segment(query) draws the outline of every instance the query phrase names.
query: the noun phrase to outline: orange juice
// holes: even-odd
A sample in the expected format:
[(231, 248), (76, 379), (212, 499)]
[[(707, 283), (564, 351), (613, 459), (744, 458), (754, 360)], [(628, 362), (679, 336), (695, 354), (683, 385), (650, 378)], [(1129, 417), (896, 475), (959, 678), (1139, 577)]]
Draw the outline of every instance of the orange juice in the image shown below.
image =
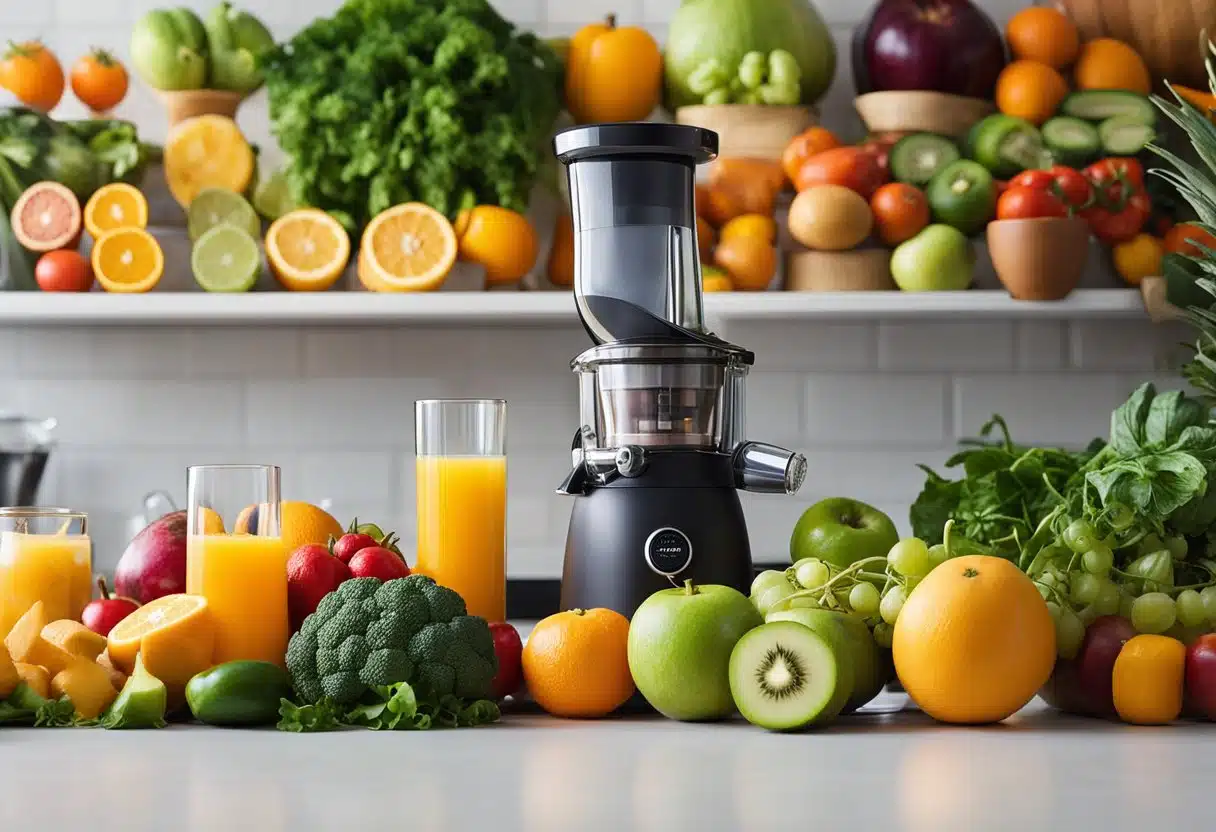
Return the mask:
[(41, 535), (4, 531), (0, 535), (0, 634), (6, 635), (16, 621), (37, 601), (42, 600), (50, 620), (67, 619), (78, 620), (91, 595), (92, 588), (91, 545), (88, 535)]
[(464, 597), (470, 615), (480, 616), (489, 621), (505, 620), (505, 548), (506, 456), (443, 456), (421, 455), (416, 458), (417, 494), (417, 570)]
[(216, 664), (239, 659), (267, 661), (283, 665), (289, 636), (286, 568), (289, 555), (286, 544), (278, 537), (215, 534), (190, 536), (187, 545), (187, 593), (205, 596), (216, 623), (216, 640), (214, 660)]

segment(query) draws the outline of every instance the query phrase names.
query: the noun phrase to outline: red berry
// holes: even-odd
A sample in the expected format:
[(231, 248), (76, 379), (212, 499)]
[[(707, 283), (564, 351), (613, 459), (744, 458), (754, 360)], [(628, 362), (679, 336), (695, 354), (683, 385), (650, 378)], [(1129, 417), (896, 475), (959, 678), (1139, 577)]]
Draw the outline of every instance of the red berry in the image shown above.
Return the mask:
[(410, 570), (401, 557), (391, 550), (377, 546), (359, 550), (350, 561), (349, 568), (352, 575), (359, 578), (370, 577), (385, 581), (406, 577), (410, 574)]
[(353, 556), (360, 551), (372, 547), (376, 547), (380, 544), (371, 535), (360, 533), (347, 533), (337, 540), (333, 547), (333, 555), (338, 558), (344, 563), (348, 564)]

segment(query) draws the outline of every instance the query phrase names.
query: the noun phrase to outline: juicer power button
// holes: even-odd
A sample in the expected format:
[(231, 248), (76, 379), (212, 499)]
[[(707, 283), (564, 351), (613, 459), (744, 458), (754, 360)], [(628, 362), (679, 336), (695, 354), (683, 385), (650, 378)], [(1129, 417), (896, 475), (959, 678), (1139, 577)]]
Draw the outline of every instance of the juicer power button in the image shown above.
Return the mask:
[(644, 545), (645, 558), (650, 568), (657, 574), (670, 577), (675, 576), (687, 569), (692, 559), (692, 546), (688, 537), (680, 530), (670, 527), (665, 527), (656, 530), (650, 534)]

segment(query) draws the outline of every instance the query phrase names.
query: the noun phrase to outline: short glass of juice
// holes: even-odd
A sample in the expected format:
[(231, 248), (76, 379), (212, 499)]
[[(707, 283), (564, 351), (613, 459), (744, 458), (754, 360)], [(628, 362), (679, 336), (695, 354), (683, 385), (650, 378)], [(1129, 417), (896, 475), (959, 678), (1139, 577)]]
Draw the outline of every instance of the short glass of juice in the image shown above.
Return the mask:
[(450, 399), (416, 401), (417, 570), (462, 595), (470, 615), (480, 616), (492, 622), (506, 619), (506, 401), (495, 399)]
[(289, 555), (280, 531), (280, 468), (266, 465), (212, 465), (188, 467), (187, 484), (188, 513), (187, 566), (187, 593), (204, 597), (216, 623), (215, 664), (236, 660), (260, 660), (284, 665), (289, 632), (287, 593), (287, 562)]
[(42, 601), (49, 620), (70, 619), (78, 621), (92, 594), (91, 549), (86, 513), (60, 508), (38, 507), (0, 507), (0, 637), (6, 636), (16, 621), (36, 602)]

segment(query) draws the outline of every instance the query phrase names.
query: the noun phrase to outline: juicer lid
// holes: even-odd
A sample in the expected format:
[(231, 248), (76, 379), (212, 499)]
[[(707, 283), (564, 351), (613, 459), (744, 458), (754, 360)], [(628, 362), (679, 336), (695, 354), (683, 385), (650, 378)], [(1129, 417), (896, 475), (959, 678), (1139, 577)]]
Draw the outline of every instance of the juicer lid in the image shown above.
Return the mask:
[(581, 160), (628, 155), (647, 155), (687, 160), (691, 164), (702, 164), (717, 158), (719, 142), (717, 133), (700, 127), (652, 122), (624, 122), (580, 126), (564, 129), (556, 134), (553, 141), (556, 155), (560, 162), (567, 165)]

